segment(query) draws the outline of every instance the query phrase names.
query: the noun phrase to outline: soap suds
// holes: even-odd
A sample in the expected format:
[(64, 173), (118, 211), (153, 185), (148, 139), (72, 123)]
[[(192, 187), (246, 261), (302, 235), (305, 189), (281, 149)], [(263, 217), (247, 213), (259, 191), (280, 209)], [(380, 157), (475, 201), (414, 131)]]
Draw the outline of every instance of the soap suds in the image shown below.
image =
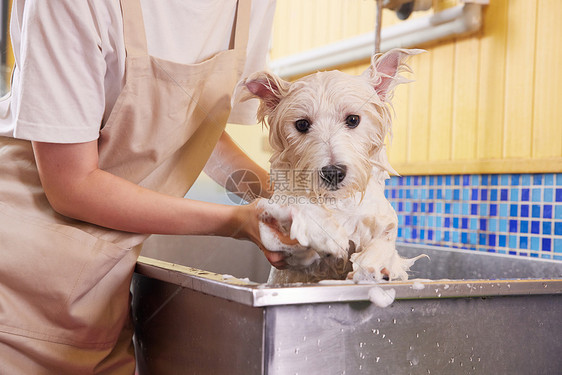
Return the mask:
[(369, 298), (371, 302), (380, 307), (385, 308), (393, 303), (397, 292), (393, 289), (389, 289), (385, 290), (377, 286), (369, 289)]

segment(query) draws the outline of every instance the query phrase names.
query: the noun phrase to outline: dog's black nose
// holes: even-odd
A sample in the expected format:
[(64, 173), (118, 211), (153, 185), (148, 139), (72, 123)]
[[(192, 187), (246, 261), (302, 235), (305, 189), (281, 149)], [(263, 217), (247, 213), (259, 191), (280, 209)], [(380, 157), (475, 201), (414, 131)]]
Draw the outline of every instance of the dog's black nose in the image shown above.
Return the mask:
[(331, 190), (336, 190), (339, 184), (345, 179), (347, 167), (344, 165), (329, 165), (321, 168), (320, 175), (321, 179), (326, 183)]

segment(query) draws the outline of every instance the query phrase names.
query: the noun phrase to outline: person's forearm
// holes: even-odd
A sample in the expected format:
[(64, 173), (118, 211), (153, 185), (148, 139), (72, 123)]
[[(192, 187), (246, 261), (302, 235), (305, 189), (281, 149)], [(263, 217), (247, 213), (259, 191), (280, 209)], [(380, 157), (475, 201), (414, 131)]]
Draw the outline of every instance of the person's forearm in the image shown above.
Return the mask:
[(221, 136), (210, 158), (205, 167), (205, 173), (222, 186), (228, 189), (229, 187), (227, 183), (228, 179), (235, 171), (244, 170), (250, 171), (256, 175), (259, 180), (260, 184), (244, 183), (245, 182), (252, 182), (251, 180), (245, 181), (234, 181), (237, 182), (242, 182), (242, 184), (237, 184), (235, 193), (247, 197), (249, 191), (251, 196), (269, 198), (272, 192), (269, 183), (269, 173), (245, 154), (225, 131)]
[(138, 233), (179, 234), (211, 234), (225, 236), (231, 236), (239, 230), (239, 226), (244, 220), (240, 217), (244, 211), (243, 207), (227, 206), (195, 201), (165, 195), (138, 186), (122, 178), (98, 169), (97, 141), (78, 144), (65, 144), (33, 143), (35, 155), (42, 184), (48, 199), (55, 210), (63, 215), (109, 228)]
[(55, 202), (55, 209), (66, 216), (110, 228), (137, 233), (166, 234), (186, 234), (232, 236), (239, 231), (240, 219), (237, 207), (222, 205), (179, 198), (169, 196), (137, 186), (125, 180), (99, 169), (92, 173), (77, 186), (74, 192), (58, 198), (49, 198)]

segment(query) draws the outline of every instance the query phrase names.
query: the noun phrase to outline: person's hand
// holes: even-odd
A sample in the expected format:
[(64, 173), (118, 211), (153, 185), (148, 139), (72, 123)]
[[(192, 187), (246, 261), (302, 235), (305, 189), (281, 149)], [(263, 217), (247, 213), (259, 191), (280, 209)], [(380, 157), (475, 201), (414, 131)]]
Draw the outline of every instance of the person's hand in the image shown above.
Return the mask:
[[(274, 251), (277, 249), (267, 249), (261, 240), (259, 228), (261, 209), (257, 206), (257, 200), (247, 205), (240, 206), (241, 218), (240, 227), (233, 237), (249, 239), (258, 246), (272, 266), (278, 269), (284, 269), (288, 266), (286, 260), (291, 255), (283, 251)], [(298, 244), (298, 241), (292, 239), (287, 235), (281, 232), (278, 227), (277, 223), (274, 219), (270, 219), (262, 222), (269, 226), (271, 230), (277, 238), (282, 244), (290, 246)]]

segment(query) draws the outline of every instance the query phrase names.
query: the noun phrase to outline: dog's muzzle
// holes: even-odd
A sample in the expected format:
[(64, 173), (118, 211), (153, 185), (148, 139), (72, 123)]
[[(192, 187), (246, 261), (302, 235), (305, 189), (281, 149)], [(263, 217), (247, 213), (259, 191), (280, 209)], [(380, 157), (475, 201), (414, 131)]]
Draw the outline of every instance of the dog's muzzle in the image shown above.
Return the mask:
[(345, 179), (347, 167), (344, 165), (330, 165), (321, 168), (320, 173), (321, 178), (330, 190), (337, 190), (340, 183)]

